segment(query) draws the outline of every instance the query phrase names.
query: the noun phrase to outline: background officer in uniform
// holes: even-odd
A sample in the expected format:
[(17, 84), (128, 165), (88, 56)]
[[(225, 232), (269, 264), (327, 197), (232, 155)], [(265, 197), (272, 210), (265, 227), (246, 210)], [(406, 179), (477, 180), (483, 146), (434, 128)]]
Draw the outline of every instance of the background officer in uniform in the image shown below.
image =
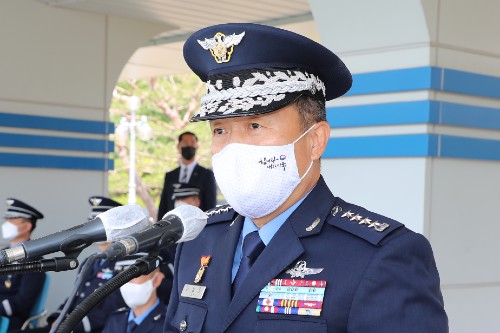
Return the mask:
[[(45, 273), (31, 273), (11, 275), (0, 275), (0, 315), (9, 317), (10, 321), (9, 330), (19, 329), (27, 318), (28, 318), (34, 302), (40, 293), (45, 281)], [(43, 214), (33, 207), (17, 199), (11, 198), (6, 199), (7, 209), (3, 217), (6, 219), (2, 225), (2, 237), (10, 243), (9, 247), (13, 247), (29, 240), (38, 220), (44, 218)], [(41, 258), (29, 260), (33, 261), (41, 259)]]
[[(70, 313), (89, 295), (96, 289), (101, 286), (115, 276), (118, 272), (114, 267), (119, 264), (119, 260), (96, 260), (95, 265), (86, 274), (81, 286), (78, 290), (72, 305), (70, 307), (68, 313)], [(93, 333), (101, 332), (107, 320), (112, 312), (124, 306), (125, 304), (119, 292), (115, 291), (95, 307), (84, 317), (82, 321), (74, 330), (75, 333)], [(88, 200), (91, 206), (91, 211), (88, 217), (89, 221), (93, 219), (99, 214), (115, 207), (121, 206), (121, 204), (109, 198), (101, 196), (91, 196)], [(32, 332), (49, 332), (51, 327), (63, 309), (65, 302), (60, 305), (58, 310), (48, 316), (47, 321), (49, 325), (45, 327), (29, 330)], [(107, 242), (101, 242), (97, 244), (99, 253), (103, 251), (111, 244)], [(81, 269), (87, 259), (80, 263)]]
[(198, 145), (198, 140), (195, 134), (191, 132), (185, 132), (179, 135), (177, 147), (181, 157), (180, 166), (172, 171), (166, 173), (158, 213), (158, 219), (161, 219), (166, 213), (174, 208), (174, 202), (172, 195), (175, 188), (179, 188), (183, 184), (188, 184), (196, 187), (202, 190), (200, 208), (204, 211), (215, 207), (216, 203), (216, 182), (212, 171), (199, 165), (196, 161), (195, 156)]
[(172, 198), (174, 201), (174, 206), (175, 208), (181, 205), (186, 205), (184, 204), (192, 205), (196, 207), (200, 207), (201, 203), (200, 195), (201, 190), (194, 186), (186, 184), (181, 184), (178, 188), (174, 188)]
[(123, 298), (128, 307), (120, 309), (111, 315), (102, 333), (137, 333), (162, 332), (165, 315), (166, 307), (157, 296), (157, 290), (163, 278), (163, 274), (158, 268), (147, 275), (143, 275), (132, 280), (121, 287), (120, 291)]
[(254, 24), (226, 24), (205, 28), (193, 34), (184, 44), (184, 56), (188, 65), (207, 85), (207, 92), (193, 121), (209, 120), (212, 131), (212, 164), (217, 183), (229, 205), (208, 212), (208, 225), (196, 239), (181, 244), (177, 247), (174, 284), (165, 322), (165, 332), (244, 332), (423, 333), (444, 333), (448, 330), (437, 270), (430, 245), (424, 237), (407, 229), (401, 223), (347, 202), (333, 195), (320, 174), (320, 160), (330, 136), (330, 127), (326, 120), (325, 101), (344, 95), (352, 85), (351, 73), (336, 55), (316, 42), (285, 30)]

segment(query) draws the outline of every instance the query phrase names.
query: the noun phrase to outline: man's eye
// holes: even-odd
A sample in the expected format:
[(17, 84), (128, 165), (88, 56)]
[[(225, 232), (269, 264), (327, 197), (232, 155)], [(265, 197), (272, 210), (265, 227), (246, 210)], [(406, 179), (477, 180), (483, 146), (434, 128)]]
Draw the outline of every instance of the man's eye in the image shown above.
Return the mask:
[(219, 128), (215, 128), (214, 130), (213, 128), (213, 133), (214, 135), (218, 135), (223, 134), (224, 130), (223, 132), (223, 129)]
[(253, 123), (249, 126), (253, 129), (256, 129), (261, 127), (261, 125), (257, 123)]

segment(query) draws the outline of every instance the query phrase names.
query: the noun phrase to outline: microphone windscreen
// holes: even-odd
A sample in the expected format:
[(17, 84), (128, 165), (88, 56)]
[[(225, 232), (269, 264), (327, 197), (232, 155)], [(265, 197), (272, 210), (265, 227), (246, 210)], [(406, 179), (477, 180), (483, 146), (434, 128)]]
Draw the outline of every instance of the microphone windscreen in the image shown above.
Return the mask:
[(176, 243), (179, 243), (192, 240), (192, 239), (196, 238), (206, 225), (208, 216), (199, 208), (191, 205), (182, 205), (165, 214), (164, 218), (170, 215), (175, 215), (181, 219), (184, 229), (184, 231), (181, 237)]
[(126, 205), (113, 208), (96, 216), (103, 222), (107, 238), (107, 241), (114, 241), (125, 237), (133, 233), (140, 231), (145, 228), (150, 224), (146, 215), (141, 207), (137, 205)]

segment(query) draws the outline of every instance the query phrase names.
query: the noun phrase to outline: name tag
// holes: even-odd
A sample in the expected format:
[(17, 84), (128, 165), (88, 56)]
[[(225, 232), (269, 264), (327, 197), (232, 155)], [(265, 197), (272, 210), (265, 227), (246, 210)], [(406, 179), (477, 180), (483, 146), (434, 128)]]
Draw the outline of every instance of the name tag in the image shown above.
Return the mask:
[(181, 293), (182, 298), (183, 297), (197, 299), (202, 299), (205, 291), (206, 290), (206, 286), (195, 285), (185, 284)]

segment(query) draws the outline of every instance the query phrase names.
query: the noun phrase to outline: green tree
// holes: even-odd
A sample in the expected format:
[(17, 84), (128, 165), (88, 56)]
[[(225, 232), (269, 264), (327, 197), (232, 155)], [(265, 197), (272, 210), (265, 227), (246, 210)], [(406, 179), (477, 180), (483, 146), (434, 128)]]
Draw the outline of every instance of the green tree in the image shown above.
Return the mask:
[[(136, 119), (140, 120), (142, 115), (147, 116), (148, 122), (153, 130), (153, 136), (150, 141), (144, 142), (139, 139), (136, 140), (136, 183), (137, 203), (147, 208), (152, 218), (157, 220), (157, 209), (164, 179), (165, 172), (172, 170), (178, 166), (177, 138), (180, 133), (187, 130), (194, 132), (199, 137), (200, 147), (197, 152), (200, 165), (211, 167), (210, 153), (211, 133), (207, 122), (190, 123), (190, 118), (199, 108), (199, 101), (203, 92), (204, 84), (193, 74), (177, 74), (141, 80), (119, 82), (115, 88), (110, 111), (110, 119), (117, 127), (122, 117), (130, 118), (130, 112), (128, 108), (128, 99), (133, 95), (139, 97), (141, 101), (140, 106), (136, 113)], [(129, 143), (121, 144), (115, 140), (114, 169), (109, 172), (109, 192), (111, 197), (121, 203), (126, 203), (128, 194), (129, 148)]]

